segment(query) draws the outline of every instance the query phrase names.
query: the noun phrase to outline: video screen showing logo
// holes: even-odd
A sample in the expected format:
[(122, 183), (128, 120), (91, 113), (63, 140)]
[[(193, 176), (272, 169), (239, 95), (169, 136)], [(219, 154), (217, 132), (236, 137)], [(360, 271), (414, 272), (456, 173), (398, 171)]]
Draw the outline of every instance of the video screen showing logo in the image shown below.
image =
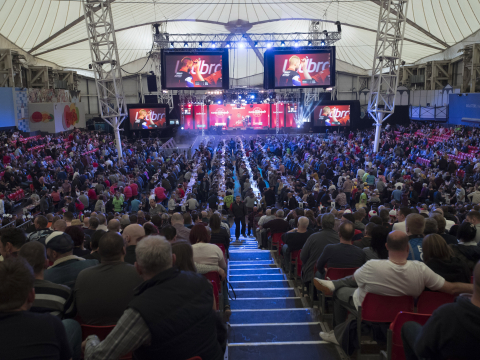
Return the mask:
[(325, 106), (317, 106), (314, 111), (314, 126), (350, 126), (350, 105), (327, 105)]
[(274, 54), (275, 78), (275, 87), (290, 87), (313, 86), (326, 86), (330, 85), (330, 53), (326, 52), (321, 53), (303, 54)]
[(165, 63), (166, 85), (167, 88), (217, 88), (222, 87), (222, 55), (212, 55), (194, 54), (190, 55), (174, 54), (167, 54)]
[(129, 110), (130, 128), (132, 130), (143, 130), (160, 128), (166, 126), (166, 108), (134, 108)]

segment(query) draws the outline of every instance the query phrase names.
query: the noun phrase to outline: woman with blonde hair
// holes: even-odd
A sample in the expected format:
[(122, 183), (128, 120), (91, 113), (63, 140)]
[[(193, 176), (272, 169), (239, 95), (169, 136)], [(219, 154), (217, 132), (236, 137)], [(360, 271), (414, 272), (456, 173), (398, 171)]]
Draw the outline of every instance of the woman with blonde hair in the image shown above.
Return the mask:
[(453, 282), (458, 282), (469, 283), (470, 281), (471, 273), (467, 265), (455, 256), (454, 252), (451, 247), (449, 247), (444, 238), (438, 234), (430, 234), (423, 239), (422, 248), (423, 261), (432, 271), (445, 278), (446, 281)]

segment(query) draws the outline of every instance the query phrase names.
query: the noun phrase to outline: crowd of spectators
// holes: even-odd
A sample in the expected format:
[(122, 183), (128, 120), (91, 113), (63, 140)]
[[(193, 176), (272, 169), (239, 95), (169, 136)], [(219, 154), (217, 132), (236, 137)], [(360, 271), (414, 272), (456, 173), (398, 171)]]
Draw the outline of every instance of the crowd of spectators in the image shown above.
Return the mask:
[[(313, 286), (334, 298), (334, 331), (320, 333), (321, 339), (338, 344), (350, 354), (356, 340), (349, 335), (358, 307), (368, 292), (391, 296), (409, 295), (417, 297), (426, 289), (454, 294), (473, 293), (472, 300), (461, 298), (452, 309), (435, 312), (430, 321), (443, 324), (448, 311), (463, 311), (462, 316), (451, 321), (464, 321), (472, 344), (478, 330), (480, 276), (476, 276), (480, 254), (480, 154), (468, 148), (479, 146), (480, 136), (478, 129), (413, 126), (385, 132), (379, 153), (373, 153), (373, 131), (328, 135), (295, 135), (242, 138), (202, 144), (190, 160), (182, 153), (165, 154), (158, 139), (123, 140), (124, 157), (120, 159), (109, 135), (76, 131), (66, 137), (47, 137), (23, 143), (16, 133), (8, 137), (2, 154), (0, 215), (5, 226), (0, 235), (0, 307), (0, 330), (7, 335), (0, 348), (6, 358), (34, 358), (39, 352), (52, 353), (52, 358), (79, 359), (83, 350), (86, 359), (117, 358), (133, 351), (136, 359), (163, 357), (182, 360), (199, 354), (203, 359), (221, 359), (226, 346), (224, 321), (230, 314), (228, 283), (222, 280), (223, 318), (213, 309), (218, 309), (210, 282), (200, 274), (215, 273), (225, 281), (232, 227), (235, 223), (234, 242), (240, 242), (240, 236), (256, 238), (260, 249), (270, 249), (274, 234), (281, 234), (281, 264), (289, 274), (292, 254), (300, 252), (302, 286)], [(426, 343), (433, 326), (430, 322), (424, 328), (406, 329), (404, 338), (410, 345), (410, 356), (437, 358), (442, 349), (429, 343), (428, 353), (415, 343)], [(80, 324), (95, 326), (116, 326), (103, 341), (93, 335), (83, 340)], [(445, 340), (456, 358), (473, 358), (471, 348), (454, 344), (462, 331)], [(324, 275), (327, 267), (357, 269), (352, 277), (330, 282)], [(19, 212), (26, 205), (36, 213), (33, 222)], [(10, 197), (21, 189), (28, 195), (21, 202)], [(445, 141), (431, 143), (431, 136), (443, 136)], [(41, 323), (45, 332), (32, 331)], [(457, 161), (459, 153), (471, 154)]]

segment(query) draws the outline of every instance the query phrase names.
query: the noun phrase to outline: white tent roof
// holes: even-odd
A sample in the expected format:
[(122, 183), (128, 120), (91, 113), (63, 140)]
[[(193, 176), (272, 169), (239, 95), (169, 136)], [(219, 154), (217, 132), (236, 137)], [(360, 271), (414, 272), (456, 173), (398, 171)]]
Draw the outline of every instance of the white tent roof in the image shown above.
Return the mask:
[[(175, 0), (112, 0), (112, 9), (121, 63), (126, 64), (144, 57), (152, 45), (151, 23), (168, 20), (167, 31), (172, 34), (191, 33), (213, 34), (218, 33), (229, 33), (228, 26), (239, 22), (247, 22), (251, 33), (275, 33), (308, 32), (309, 20), (325, 19), (326, 30), (335, 30), (334, 22), (338, 20), (342, 23), (342, 40), (337, 43), (337, 59), (361, 69), (370, 69), (372, 65), (379, 9), (378, 0), (201, 0), (197, 1)], [(86, 69), (91, 61), (82, 3), (78, 0), (0, 0), (0, 34), (18, 47), (41, 59), (55, 63), (62, 67)], [(410, 0), (402, 59), (410, 63), (442, 51), (459, 42), (480, 29), (480, 0)], [(236, 60), (240, 63), (238, 76), (255, 74), (263, 71), (252, 50), (245, 59), (240, 52)], [(240, 68), (250, 66), (243, 72)]]

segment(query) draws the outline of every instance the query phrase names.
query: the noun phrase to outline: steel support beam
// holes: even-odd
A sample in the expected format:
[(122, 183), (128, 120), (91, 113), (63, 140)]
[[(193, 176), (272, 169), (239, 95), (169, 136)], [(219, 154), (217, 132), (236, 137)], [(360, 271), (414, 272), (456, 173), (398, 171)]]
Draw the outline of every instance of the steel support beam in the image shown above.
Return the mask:
[(368, 106), (367, 110), (374, 120), (377, 127), (374, 148), (374, 152), (378, 152), (380, 140), (382, 123), (390, 116), (394, 113), (396, 91), (397, 91), (405, 28), (407, 21), (408, 0), (381, 0), (375, 49)]
[(92, 68), (94, 72), (98, 98), (100, 107), (100, 115), (107, 123), (113, 127), (115, 141), (119, 160), (123, 157), (120, 135), (120, 126), (127, 116), (120, 64), (110, 1), (106, 0), (84, 0), (83, 3), (87, 30), (92, 60)]

